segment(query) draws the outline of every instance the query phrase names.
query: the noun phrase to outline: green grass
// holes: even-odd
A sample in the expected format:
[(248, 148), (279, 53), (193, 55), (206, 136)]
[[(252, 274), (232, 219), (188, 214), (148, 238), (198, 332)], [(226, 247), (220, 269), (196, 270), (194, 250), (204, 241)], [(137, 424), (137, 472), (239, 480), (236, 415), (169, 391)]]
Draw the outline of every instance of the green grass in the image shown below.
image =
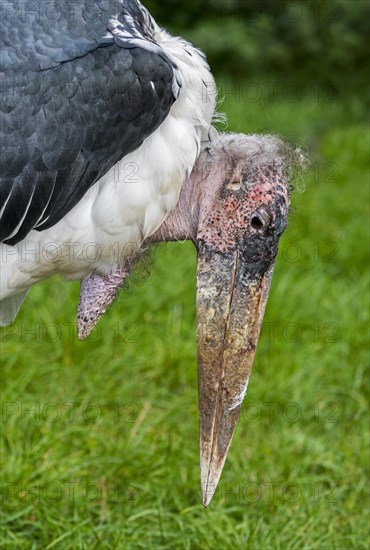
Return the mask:
[(340, 98), (336, 103), (315, 102), (312, 95), (296, 103), (281, 102), (237, 103), (230, 96), (223, 107), (229, 116), (229, 129), (248, 132), (277, 132), (311, 151), (313, 169), (297, 186), (290, 223), (281, 244), (266, 316), (248, 392), (219, 488), (209, 509), (204, 510), (200, 504), (195, 333), (195, 253), (190, 243), (161, 245), (155, 252), (150, 278), (138, 276), (127, 292), (123, 292), (86, 343), (77, 341), (73, 327), (79, 287), (54, 278), (33, 288), (14, 326), (1, 331), (2, 466), (1, 547), (5, 549), (115, 549), (340, 549), (369, 547), (368, 477), (368, 354), (367, 350), (368, 274), (368, 163), (369, 138), (361, 105), (353, 99)]

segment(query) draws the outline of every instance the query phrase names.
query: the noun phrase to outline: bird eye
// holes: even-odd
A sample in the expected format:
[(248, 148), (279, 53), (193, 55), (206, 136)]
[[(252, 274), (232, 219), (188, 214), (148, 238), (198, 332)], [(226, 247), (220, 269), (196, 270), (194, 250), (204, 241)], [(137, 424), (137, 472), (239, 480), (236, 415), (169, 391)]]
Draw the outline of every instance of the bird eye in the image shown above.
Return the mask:
[(252, 214), (251, 221), (251, 226), (253, 229), (260, 230), (267, 228), (270, 223), (270, 218), (268, 214), (264, 211), (260, 210), (261, 211), (256, 211)]

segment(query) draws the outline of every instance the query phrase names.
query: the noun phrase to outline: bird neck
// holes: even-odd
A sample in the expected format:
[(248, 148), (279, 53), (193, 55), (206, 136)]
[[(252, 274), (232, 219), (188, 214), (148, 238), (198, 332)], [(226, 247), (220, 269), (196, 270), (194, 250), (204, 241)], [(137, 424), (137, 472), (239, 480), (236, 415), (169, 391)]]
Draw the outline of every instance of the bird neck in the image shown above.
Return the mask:
[(191, 240), (195, 242), (197, 235), (199, 221), (200, 207), (200, 190), (199, 186), (195, 185), (194, 179), (190, 176), (186, 181), (182, 187), (179, 199), (175, 208), (165, 220), (158, 230), (148, 239), (148, 244), (163, 242), (169, 242)]

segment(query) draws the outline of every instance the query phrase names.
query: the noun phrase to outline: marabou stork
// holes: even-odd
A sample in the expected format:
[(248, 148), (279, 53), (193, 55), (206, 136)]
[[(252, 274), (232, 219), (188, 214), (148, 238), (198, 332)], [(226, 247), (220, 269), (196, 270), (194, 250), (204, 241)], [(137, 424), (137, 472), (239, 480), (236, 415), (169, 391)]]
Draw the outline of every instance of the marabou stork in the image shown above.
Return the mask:
[[(92, 5), (88, 0), (51, 4), (28, 4), (10, 0), (1, 7), (1, 128), (0, 244), (1, 259), (0, 324), (12, 323), (31, 285), (55, 273), (62, 273), (68, 280), (82, 280), (78, 313), (79, 337), (84, 338), (113, 299), (145, 245), (161, 241), (192, 239), (198, 250), (197, 323), (201, 465), (201, 475), (204, 506), (209, 504), (220, 476), (246, 390), (269, 289), (278, 242), (286, 224), (289, 196), (286, 180), (286, 156), (280, 140), (269, 136), (211, 135), (211, 125), (215, 110), (215, 85), (204, 55), (183, 39), (172, 37), (159, 26), (138, 0), (100, 0)], [(85, 252), (93, 244), (98, 253), (93, 257)]]

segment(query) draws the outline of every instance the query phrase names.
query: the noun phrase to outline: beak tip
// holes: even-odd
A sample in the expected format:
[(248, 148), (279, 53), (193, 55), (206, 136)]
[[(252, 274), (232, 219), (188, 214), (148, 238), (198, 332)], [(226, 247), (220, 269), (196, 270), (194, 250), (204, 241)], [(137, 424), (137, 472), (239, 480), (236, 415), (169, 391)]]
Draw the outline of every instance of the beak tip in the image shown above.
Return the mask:
[(207, 466), (204, 465), (203, 460), (201, 463), (201, 481), (202, 501), (204, 508), (208, 507), (216, 491), (221, 474), (222, 470), (223, 464), (217, 468), (211, 464), (207, 460)]
[(207, 484), (202, 484), (202, 503), (205, 509), (208, 507), (213, 497), (216, 487), (212, 484), (211, 484), (205, 483)]

